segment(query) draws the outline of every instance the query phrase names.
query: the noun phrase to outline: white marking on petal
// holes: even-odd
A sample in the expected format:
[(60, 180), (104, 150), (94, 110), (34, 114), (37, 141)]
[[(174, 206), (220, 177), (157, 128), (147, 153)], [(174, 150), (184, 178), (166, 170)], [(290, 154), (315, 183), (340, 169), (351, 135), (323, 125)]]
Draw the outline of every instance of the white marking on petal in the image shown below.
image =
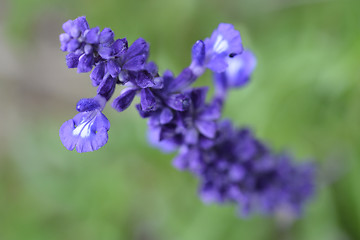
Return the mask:
[(218, 35), (214, 44), (213, 49), (216, 53), (221, 53), (227, 50), (229, 46), (228, 42), (224, 39), (222, 35)]
[(81, 138), (86, 138), (90, 136), (91, 132), (91, 126), (93, 125), (95, 118), (96, 120), (97, 112), (99, 111), (93, 111), (89, 116), (89, 117), (82, 119), (81, 123), (72, 131), (72, 134), (75, 136), (79, 136), (79, 134)]
[(73, 130), (73, 135), (77, 136), (80, 135), (80, 137), (85, 138), (90, 136), (91, 132), (91, 130), (92, 122), (88, 123), (90, 122), (84, 121), (86, 122), (83, 122), (79, 125)]

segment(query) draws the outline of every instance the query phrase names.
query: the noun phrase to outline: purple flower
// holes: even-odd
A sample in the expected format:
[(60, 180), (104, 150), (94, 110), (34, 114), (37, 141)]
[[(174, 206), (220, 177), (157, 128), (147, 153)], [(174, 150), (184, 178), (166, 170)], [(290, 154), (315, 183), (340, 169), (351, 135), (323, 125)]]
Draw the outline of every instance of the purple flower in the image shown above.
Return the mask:
[(226, 92), (231, 88), (238, 88), (243, 86), (247, 84), (254, 69), (256, 65), (256, 59), (252, 52), (246, 49), (244, 52), (238, 55), (226, 57), (226, 61), (228, 65), (225, 71), (220, 73), (214, 73), (214, 82), (215, 88), (217, 95), (221, 96), (226, 95)]
[(206, 66), (214, 72), (221, 72), (225, 71), (228, 65), (226, 58), (231, 55), (235, 55), (240, 54), (243, 50), (242, 40), (238, 31), (234, 29), (233, 25), (225, 23), (220, 23), (218, 27), (212, 34), (210, 38), (206, 38), (204, 42), (205, 43), (206, 55), (205, 62)]
[(110, 127), (109, 121), (101, 111), (105, 102), (103, 98), (98, 96), (93, 99), (81, 99), (77, 105), (77, 110), (81, 112), (74, 117), (74, 118), (67, 121), (62, 125), (59, 132), (60, 138), (63, 144), (67, 149), (71, 151), (75, 148), (77, 152), (88, 152), (97, 150), (106, 144), (108, 137), (108, 131)]

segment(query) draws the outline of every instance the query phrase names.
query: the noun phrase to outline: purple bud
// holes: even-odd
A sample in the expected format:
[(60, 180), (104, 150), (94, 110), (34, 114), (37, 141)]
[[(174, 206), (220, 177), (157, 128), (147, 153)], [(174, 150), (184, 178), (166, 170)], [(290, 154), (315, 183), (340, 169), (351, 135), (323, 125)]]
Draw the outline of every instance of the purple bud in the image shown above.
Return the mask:
[(146, 88), (153, 87), (155, 84), (151, 75), (151, 74), (146, 71), (140, 71), (139, 73), (138, 71), (137, 78), (135, 80), (136, 85), (141, 88)]
[(202, 66), (204, 64), (205, 58), (205, 45), (203, 41), (202, 40), (198, 40), (194, 45), (192, 49), (192, 58), (194, 63), (195, 61), (196, 65)]
[(116, 61), (111, 59), (112, 60), (108, 60), (106, 67), (107, 67), (107, 70), (111, 76), (115, 78), (116, 77), (117, 77), (121, 70), (120, 66), (119, 65)]
[(116, 79), (111, 77), (112, 76), (109, 76), (101, 82), (97, 90), (97, 93), (101, 96), (103, 97), (108, 101), (111, 97), (115, 89), (116, 81)]
[(140, 55), (144, 55), (144, 56), (146, 60), (148, 55), (149, 49), (149, 45), (144, 39), (140, 38), (136, 40), (135, 40), (131, 46), (129, 48), (126, 54), (126, 59), (128, 60), (135, 57), (136, 56)]
[(99, 38), (100, 43), (106, 45), (110, 45), (113, 41), (114, 35), (113, 31), (109, 28), (104, 28), (101, 32)]
[(82, 112), (91, 111), (100, 108), (100, 105), (98, 101), (97, 101), (93, 98), (84, 98), (86, 99), (82, 99), (77, 103), (76, 108), (76, 109), (78, 112)]
[(142, 110), (147, 112), (152, 111), (153, 111), (157, 110), (158, 106), (158, 103), (156, 98), (152, 92), (149, 88), (146, 88), (141, 90), (141, 106)]
[(100, 31), (99, 27), (97, 27), (90, 29), (86, 34), (85, 39), (86, 43), (93, 44), (98, 44), (99, 42), (99, 29)]
[(79, 58), (79, 62), (77, 71), (78, 73), (82, 73), (91, 71), (94, 64), (94, 58), (92, 54), (84, 54)]
[(128, 43), (126, 39), (127, 38), (122, 38), (124, 39), (118, 39), (112, 44), (113, 54), (115, 56), (119, 56), (125, 52), (128, 48)]
[(131, 104), (136, 94), (137, 90), (138, 89), (128, 88), (127, 88), (122, 91), (122, 93), (116, 98), (115, 98), (112, 104), (112, 107), (119, 112), (121, 112), (128, 108)]
[(77, 67), (79, 62), (79, 57), (81, 57), (77, 54), (73, 53), (70, 53), (66, 55), (66, 63), (69, 69), (70, 68), (75, 68)]
[(105, 72), (105, 64), (104, 62), (100, 62), (100, 63), (96, 65), (93, 71), (91, 72), (90, 77), (92, 81), (93, 86), (98, 86), (101, 82), (103, 79)]

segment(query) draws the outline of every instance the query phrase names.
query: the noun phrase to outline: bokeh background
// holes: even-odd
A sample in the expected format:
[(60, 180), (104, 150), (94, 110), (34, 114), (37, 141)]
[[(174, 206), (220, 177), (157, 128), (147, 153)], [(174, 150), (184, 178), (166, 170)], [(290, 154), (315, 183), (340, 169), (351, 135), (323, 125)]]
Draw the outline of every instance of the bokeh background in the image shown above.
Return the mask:
[[(275, 239), (335, 240), (360, 239), (360, 13), (360, 0), (185, 0), (177, 1), (155, 0), (150, 1), (140, 0), (0, 0), (0, 231), (0, 240), (163, 240), (228, 240), (247, 239), (252, 240)], [(97, 90), (91, 86), (88, 74), (79, 74), (65, 66), (65, 55), (59, 48), (58, 35), (62, 32), (61, 23), (85, 14), (91, 26), (111, 27), (118, 37), (127, 37), (130, 43), (141, 36), (151, 43), (151, 59), (158, 63), (161, 72), (168, 68), (177, 73), (190, 63), (190, 50), (193, 43), (210, 35), (220, 22), (231, 22), (241, 33), (245, 47), (253, 50), (258, 60), (258, 66), (249, 85), (231, 93), (224, 115), (231, 118), (238, 126), (251, 126), (258, 136), (270, 143), (276, 151), (289, 150), (300, 160), (313, 159), (321, 166), (317, 194), (307, 207), (301, 219), (285, 228), (279, 226), (278, 221), (272, 217), (254, 216), (244, 219), (237, 217), (233, 206), (204, 205), (197, 196), (197, 181), (190, 174), (176, 171), (171, 164), (172, 155), (164, 154), (148, 145), (146, 135), (146, 121), (140, 118), (133, 107), (120, 114), (107, 107), (105, 112), (111, 123), (108, 144), (99, 151), (82, 154), (67, 151), (59, 141), (58, 130), (62, 123), (76, 114), (75, 105), (80, 98), (94, 96)], [(209, 84), (211, 75), (207, 74), (198, 81), (198, 85)]]

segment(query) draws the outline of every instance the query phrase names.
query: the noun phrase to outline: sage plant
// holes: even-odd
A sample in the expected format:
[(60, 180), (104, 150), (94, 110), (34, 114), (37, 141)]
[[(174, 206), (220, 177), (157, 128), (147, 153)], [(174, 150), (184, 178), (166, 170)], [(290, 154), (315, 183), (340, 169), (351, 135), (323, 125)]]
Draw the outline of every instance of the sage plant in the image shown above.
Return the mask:
[[(107, 143), (110, 123), (102, 111), (113, 95), (117, 85), (125, 87), (111, 103), (112, 108), (119, 112), (126, 110), (137, 96), (141, 100), (135, 105), (141, 117), (147, 118), (151, 144), (165, 151), (177, 151), (177, 155), (173, 160), (174, 167), (182, 171), (189, 171), (199, 179), (199, 196), (206, 203), (228, 203), (235, 204), (243, 215), (255, 212), (272, 214), (282, 209), (289, 209), (296, 215), (300, 214), (304, 205), (314, 192), (314, 167), (312, 163), (295, 163), (290, 155), (273, 152), (266, 143), (255, 137), (251, 129), (234, 127), (230, 120), (222, 119), (222, 110), (230, 90), (243, 87), (249, 83), (250, 77), (256, 65), (256, 58), (250, 50), (244, 49), (240, 34), (231, 24), (221, 23), (208, 39), (196, 41), (191, 50), (192, 61), (190, 65), (182, 70), (177, 76), (168, 70), (160, 75), (156, 64), (148, 61), (149, 53), (149, 44), (140, 37), (129, 46), (126, 38), (114, 39), (114, 32), (110, 29), (90, 28), (85, 16), (63, 23), (64, 32), (60, 36), (61, 50), (67, 52), (66, 63), (69, 68), (77, 68), (78, 73), (89, 72), (93, 87), (97, 87), (97, 95), (92, 98), (82, 99), (76, 104), (77, 115), (63, 124), (59, 132), (61, 141), (67, 149), (79, 152), (89, 152), (97, 150)], [(207, 101), (208, 87), (193, 87), (192, 85), (207, 69), (213, 73), (214, 95)]]

